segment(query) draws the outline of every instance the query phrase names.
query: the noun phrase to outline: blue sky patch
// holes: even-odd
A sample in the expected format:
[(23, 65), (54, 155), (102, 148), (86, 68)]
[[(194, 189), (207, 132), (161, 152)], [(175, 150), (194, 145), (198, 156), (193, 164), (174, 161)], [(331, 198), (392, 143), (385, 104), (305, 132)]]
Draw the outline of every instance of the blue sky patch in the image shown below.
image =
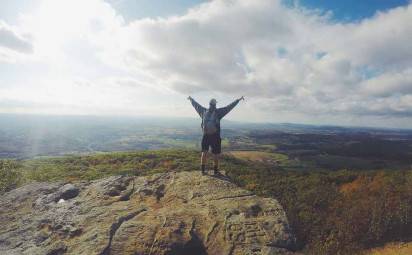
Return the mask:
[(323, 57), (327, 55), (327, 52), (317, 52), (316, 55), (316, 57), (318, 60), (323, 58)]
[(176, 15), (181, 15), (187, 12), (187, 10), (200, 4), (207, 1), (203, 0), (175, 0), (171, 1), (157, 0), (104, 0), (109, 3), (118, 11), (119, 11), (126, 20), (127, 21), (131, 21), (131, 20), (149, 17), (166, 17)]
[(341, 1), (325, 0), (284, 0), (284, 3), (289, 6), (293, 6), (296, 2), (307, 8), (314, 9), (318, 9), (324, 12), (332, 12), (332, 17), (334, 20), (348, 22), (357, 21), (361, 20), (365, 18), (372, 17), (376, 12), (381, 11), (385, 11), (389, 9), (407, 5), (409, 2), (409, 0), (345, 0)]
[(277, 50), (277, 55), (279, 58), (283, 58), (286, 57), (287, 53), (288, 53), (286, 49), (283, 47), (279, 47)]

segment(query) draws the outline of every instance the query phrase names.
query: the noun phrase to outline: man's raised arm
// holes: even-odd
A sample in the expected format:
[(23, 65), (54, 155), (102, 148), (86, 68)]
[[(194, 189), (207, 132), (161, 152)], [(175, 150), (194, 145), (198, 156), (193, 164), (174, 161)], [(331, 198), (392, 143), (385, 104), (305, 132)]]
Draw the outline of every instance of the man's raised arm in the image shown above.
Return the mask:
[(220, 119), (222, 118), (227, 114), (242, 100), (244, 100), (244, 99), (243, 95), (242, 97), (236, 100), (230, 104), (225, 107), (217, 109), (219, 118)]
[(188, 100), (190, 100), (192, 105), (195, 109), (201, 118), (203, 115), (203, 114), (206, 110), (206, 108), (202, 106), (198, 103), (191, 97), (189, 95)]

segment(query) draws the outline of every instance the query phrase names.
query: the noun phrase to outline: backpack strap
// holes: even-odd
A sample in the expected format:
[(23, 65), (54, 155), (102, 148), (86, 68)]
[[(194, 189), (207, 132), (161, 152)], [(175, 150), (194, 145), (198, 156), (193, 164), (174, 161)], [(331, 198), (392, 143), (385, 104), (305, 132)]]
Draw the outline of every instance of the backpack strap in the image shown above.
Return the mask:
[(204, 126), (204, 120), (206, 115), (208, 111), (207, 109), (206, 111), (204, 111), (201, 119), (202, 119), (201, 126), (202, 130)]

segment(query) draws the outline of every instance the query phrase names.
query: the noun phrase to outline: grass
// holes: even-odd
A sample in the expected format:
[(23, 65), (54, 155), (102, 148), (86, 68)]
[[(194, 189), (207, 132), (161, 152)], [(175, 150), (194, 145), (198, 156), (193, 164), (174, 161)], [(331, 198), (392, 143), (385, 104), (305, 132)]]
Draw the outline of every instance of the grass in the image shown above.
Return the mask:
[[(200, 154), (198, 151), (186, 149), (164, 149), (162, 150), (127, 152), (101, 153), (89, 155), (75, 156), (54, 157), (38, 158), (20, 161), (15, 167), (15, 171), (21, 173), (21, 179), (20, 183), (25, 183), (33, 181), (59, 181), (92, 180), (101, 178), (112, 175), (135, 175), (133, 176), (146, 175), (169, 171), (190, 171), (199, 170), (200, 166)], [(246, 169), (252, 165), (224, 154), (221, 161), (221, 168), (226, 170), (235, 169)], [(212, 168), (212, 162), (210, 159), (208, 168)]]
[(277, 149), (277, 146), (273, 144), (259, 144), (259, 147), (264, 150), (268, 151), (272, 151)]
[(22, 185), (23, 181), (22, 175), (20, 170), (19, 169), (20, 166), (18, 162), (11, 160), (0, 160), (0, 196), (2, 193)]
[(228, 153), (238, 159), (256, 162), (266, 162), (270, 163), (279, 164), (284, 161), (288, 161), (288, 156), (283, 154), (260, 151), (231, 151)]
[(375, 248), (367, 251), (362, 255), (411, 255), (412, 253), (412, 242), (408, 242), (410, 243), (391, 243), (387, 244), (383, 247)]
[(243, 151), (231, 151), (227, 154), (241, 160), (256, 163), (261, 163), (266, 165), (277, 169), (288, 170), (304, 170), (311, 169), (315, 168), (314, 165), (307, 161), (304, 162), (294, 158), (293, 159), (284, 154), (265, 151), (241, 150)]
[(90, 180), (97, 179), (112, 175), (146, 175), (173, 170), (182, 171), (190, 171), (198, 168), (195, 164), (198, 158), (198, 153), (190, 150), (166, 150), (129, 152), (104, 153), (82, 156), (71, 156), (51, 158), (42, 158), (22, 161), (20, 169), (26, 182), (32, 180), (38, 181), (77, 180)]

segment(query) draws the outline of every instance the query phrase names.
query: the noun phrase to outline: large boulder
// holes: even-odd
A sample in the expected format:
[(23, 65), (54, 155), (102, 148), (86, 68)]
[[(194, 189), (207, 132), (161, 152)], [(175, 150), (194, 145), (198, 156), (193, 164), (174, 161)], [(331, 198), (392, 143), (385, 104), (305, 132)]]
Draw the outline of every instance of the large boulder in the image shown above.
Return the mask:
[(0, 254), (46, 254), (50, 255), (65, 254), (102, 254), (242, 254), (292, 254), (290, 250), (294, 243), (294, 238), (290, 231), (285, 213), (278, 201), (271, 198), (262, 198), (238, 187), (223, 177), (202, 176), (199, 172), (171, 172), (147, 177), (128, 177), (116, 176), (90, 182), (81, 182), (69, 184), (61, 183), (34, 183), (11, 191), (0, 198)]

